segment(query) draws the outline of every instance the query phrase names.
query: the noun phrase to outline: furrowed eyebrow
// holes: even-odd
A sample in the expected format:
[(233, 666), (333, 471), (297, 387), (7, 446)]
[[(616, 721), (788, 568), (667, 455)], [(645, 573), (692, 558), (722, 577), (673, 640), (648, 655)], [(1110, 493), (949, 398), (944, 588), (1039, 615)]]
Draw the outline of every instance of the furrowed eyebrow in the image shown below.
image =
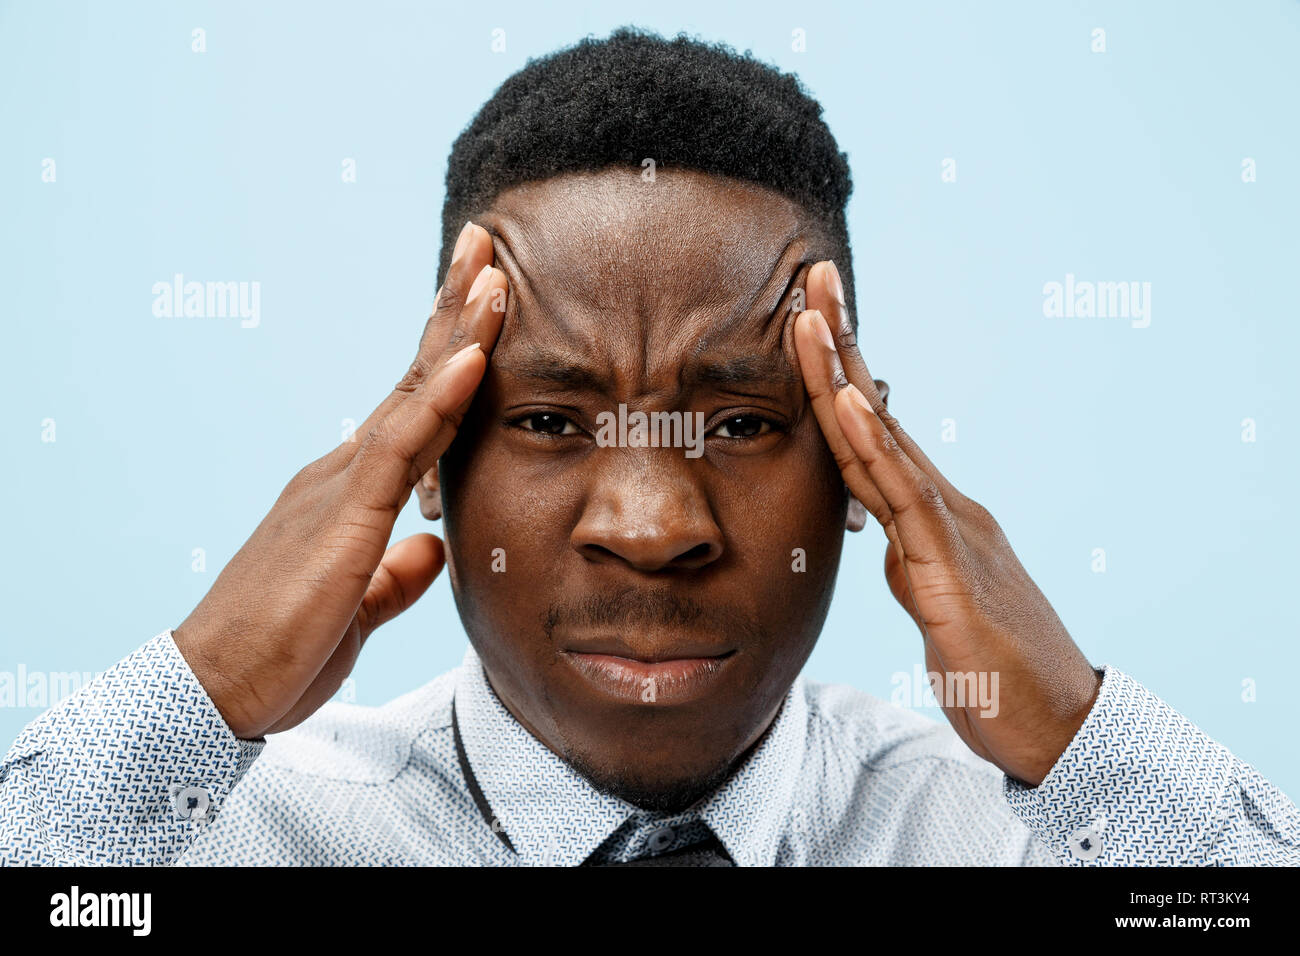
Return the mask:
[[(689, 386), (697, 385), (731, 387), (764, 384), (792, 385), (799, 379), (784, 357), (764, 355), (747, 355), (720, 361), (706, 361), (689, 364), (683, 375), (684, 383)], [(608, 377), (586, 366), (572, 363), (553, 353), (535, 353), (529, 356), (499, 364), (501, 370), (513, 376), (537, 383), (557, 386), (567, 390), (606, 393), (613, 389)]]
[(740, 356), (721, 362), (704, 362), (688, 368), (685, 377), (687, 383), (729, 386), (762, 383), (793, 384), (797, 378), (787, 362), (775, 356)]
[(514, 376), (539, 383), (555, 385), (574, 391), (608, 392), (610, 384), (607, 377), (587, 367), (567, 362), (561, 357), (546, 353), (542, 353), (497, 364), (500, 369)]

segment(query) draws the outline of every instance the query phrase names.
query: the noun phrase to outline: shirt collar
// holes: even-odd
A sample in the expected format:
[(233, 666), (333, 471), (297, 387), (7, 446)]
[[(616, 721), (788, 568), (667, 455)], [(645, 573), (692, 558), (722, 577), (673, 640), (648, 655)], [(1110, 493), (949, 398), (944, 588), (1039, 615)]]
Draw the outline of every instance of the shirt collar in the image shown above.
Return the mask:
[[(599, 791), (522, 726), (504, 706), (491, 687), (473, 646), (467, 648), (455, 689), (456, 709), (466, 755), (482, 793), (525, 865), (575, 866), (581, 863), (631, 817), (646, 812), (618, 798)], [(800, 677), (788, 691), (778, 715), (760, 743), (739, 770), (688, 815), (674, 815), (676, 821), (697, 814), (711, 827), (738, 865), (773, 865), (790, 812), (805, 747), (807, 711)]]

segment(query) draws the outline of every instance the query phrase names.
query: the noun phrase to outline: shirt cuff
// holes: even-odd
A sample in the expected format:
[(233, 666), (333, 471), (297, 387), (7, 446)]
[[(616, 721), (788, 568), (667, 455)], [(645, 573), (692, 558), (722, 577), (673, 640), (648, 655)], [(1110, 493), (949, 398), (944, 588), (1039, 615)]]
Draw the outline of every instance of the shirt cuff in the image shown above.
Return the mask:
[(198, 827), (218, 815), (227, 797), (264, 749), (266, 741), (237, 739), (180, 652), (169, 630), (158, 635), (27, 726), (11, 748), (3, 767), (22, 767), (28, 792), (54, 846), (47, 848), (60, 858), (92, 863), (171, 862), (188, 844)]
[(1107, 665), (1096, 702), (1069, 746), (1036, 788), (1004, 775), (1003, 789), (1011, 808), (1063, 865), (1191, 865), (1207, 863), (1217, 839), (1229, 822), (1238, 790), (1236, 782), (1241, 763), (1230, 752), (1131, 677)]

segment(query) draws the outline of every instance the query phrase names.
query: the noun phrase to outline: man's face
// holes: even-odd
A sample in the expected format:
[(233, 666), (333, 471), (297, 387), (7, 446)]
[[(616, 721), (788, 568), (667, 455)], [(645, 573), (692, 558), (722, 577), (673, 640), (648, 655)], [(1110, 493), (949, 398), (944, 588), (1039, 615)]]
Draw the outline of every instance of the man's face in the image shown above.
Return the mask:
[[(497, 696), (521, 723), (598, 787), (649, 809), (682, 809), (719, 784), (770, 724), (823, 627), (839, 562), (848, 496), (798, 377), (789, 317), (810, 263), (831, 256), (822, 235), (793, 202), (769, 190), (699, 173), (660, 171), (653, 183), (628, 169), (532, 182), (505, 192), (477, 222), (493, 233), (497, 263), (511, 282), (505, 322), (480, 391), (440, 470), (451, 581), (460, 614)], [(628, 411), (704, 413), (703, 453), (692, 458), (684, 447), (610, 447), (597, 443), (600, 412), (616, 414), (622, 402)]]

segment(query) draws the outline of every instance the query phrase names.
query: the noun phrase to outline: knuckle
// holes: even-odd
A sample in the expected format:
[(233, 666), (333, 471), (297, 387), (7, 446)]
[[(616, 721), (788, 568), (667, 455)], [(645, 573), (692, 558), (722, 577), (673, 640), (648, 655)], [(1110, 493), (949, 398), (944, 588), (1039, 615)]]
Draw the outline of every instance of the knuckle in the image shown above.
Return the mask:
[(840, 470), (844, 472), (859, 464), (859, 460), (857, 456), (851, 449), (844, 447), (837, 447), (834, 452), (834, 459)]
[(833, 388), (825, 384), (824, 385), (818, 377), (804, 383), (811, 403), (815, 403), (819, 402), (823, 399), (833, 400), (834, 394)]
[(894, 517), (892, 510), (882, 501), (878, 500), (874, 500), (869, 504), (864, 504), (864, 506), (873, 517), (883, 526), (887, 526)]
[(462, 309), (465, 303), (466, 290), (460, 282), (449, 278), (438, 294), (437, 307), (435, 311), (435, 317), (443, 317), (456, 314)]
[(302, 492), (318, 484), (327, 477), (327, 470), (323, 460), (318, 459), (301, 468), (289, 481), (283, 490), (283, 495), (294, 495)]
[(357, 458), (367, 457), (372, 454), (386, 452), (393, 448), (397, 440), (397, 434), (387, 420), (382, 420), (375, 424), (367, 435)]
[(452, 330), (444, 349), (444, 354), (448, 356), (454, 355), (467, 341), (470, 337), (470, 331), (463, 321), (457, 323)]
[(933, 481), (925, 480), (918, 490), (918, 501), (924, 507), (933, 511), (944, 510), (946, 506), (942, 493), (938, 486)]
[(395, 391), (408, 392), (414, 391), (427, 375), (429, 370), (429, 364), (423, 356), (418, 356), (403, 377), (395, 386)]
[(989, 510), (977, 502), (967, 498), (963, 503), (964, 508), (975, 523), (988, 530), (1000, 529), (999, 525)]
[(459, 430), (464, 418), (464, 414), (458, 409), (443, 410), (439, 405), (439, 412), (441, 419), (439, 431), (448, 430), (453, 435)]

